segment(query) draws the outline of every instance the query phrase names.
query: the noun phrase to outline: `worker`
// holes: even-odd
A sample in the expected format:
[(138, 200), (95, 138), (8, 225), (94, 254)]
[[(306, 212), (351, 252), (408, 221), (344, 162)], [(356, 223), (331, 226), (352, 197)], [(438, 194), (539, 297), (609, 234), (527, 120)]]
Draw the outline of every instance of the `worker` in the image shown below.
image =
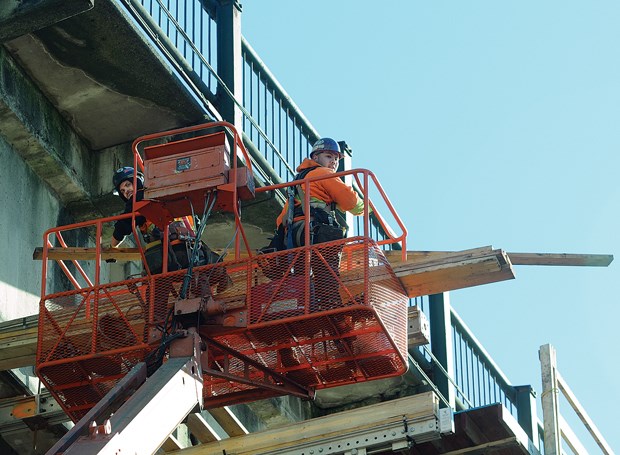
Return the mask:
[[(344, 239), (348, 227), (339, 223), (336, 211), (347, 211), (355, 215), (362, 215), (364, 211), (364, 202), (351, 187), (337, 177), (309, 182), (310, 216), (310, 244), (315, 244)], [(338, 275), (342, 244), (320, 250), (323, 258), (332, 270), (325, 268), (325, 262), (313, 252), (311, 263), (314, 279), (315, 299), (318, 304), (317, 308), (325, 309), (340, 303), (339, 293), (333, 291), (334, 275)], [(278, 232), (283, 235), (286, 248), (302, 247), (305, 242), (304, 197), (304, 184), (296, 185), (277, 220)], [(344, 156), (337, 142), (330, 138), (321, 138), (313, 144), (310, 154), (297, 168), (296, 181), (309, 177), (329, 176), (337, 171), (339, 161)], [(300, 260), (293, 266), (300, 269)], [(291, 200), (294, 207), (290, 208)]]
[[(134, 168), (125, 166), (116, 170), (113, 177), (114, 194), (119, 196), (125, 202), (124, 214), (132, 213), (133, 209), (134, 179)], [(131, 235), (133, 230), (131, 218), (127, 218), (116, 221), (111, 240), (111, 247), (117, 247), (122, 243), (126, 236)], [(136, 226), (139, 228), (147, 243), (150, 241), (148, 230), (149, 224), (144, 216), (138, 215), (136, 218)], [(142, 173), (138, 172), (136, 178), (138, 189), (135, 200), (139, 201), (143, 199), (143, 193), (144, 177)]]
[[(170, 242), (168, 253), (168, 271), (188, 268), (192, 247), (196, 239), (196, 231), (192, 217), (186, 216), (179, 218), (175, 218), (168, 226), (168, 234)], [(162, 257), (161, 242), (163, 235), (163, 229), (154, 225), (141, 215), (136, 215), (136, 224), (142, 235), (142, 239), (146, 243), (145, 254), (151, 274), (162, 273)], [(112, 182), (114, 186), (114, 194), (118, 195), (125, 203), (125, 209), (123, 213), (129, 213), (133, 212), (134, 176), (134, 168), (126, 166), (116, 170), (112, 178)], [(126, 237), (132, 233), (131, 217), (116, 221), (110, 243), (113, 248), (120, 245)], [(200, 248), (194, 252), (199, 255), (194, 260), (194, 265), (202, 265), (220, 262), (221, 258), (210, 250), (204, 243), (200, 241)], [(138, 171), (136, 178), (137, 188), (136, 201), (141, 201), (144, 196), (144, 175)], [(228, 276), (221, 279), (228, 282)]]
[[(136, 224), (146, 245), (145, 253), (150, 272), (154, 274), (160, 273), (162, 269), (161, 241), (163, 233), (161, 229), (154, 225), (141, 215), (136, 215)], [(113, 176), (114, 194), (118, 195), (125, 203), (124, 215), (133, 212), (134, 176), (134, 167), (122, 167), (115, 172)], [(195, 234), (194, 223), (192, 217), (182, 217), (174, 220), (169, 226), (169, 237), (173, 245), (180, 245), (182, 241), (195, 240)], [(126, 237), (132, 234), (132, 222), (130, 217), (115, 222), (114, 229), (111, 240), (111, 247), (118, 247)], [(170, 251), (170, 257), (172, 261), (169, 265), (169, 271), (176, 270), (188, 267), (187, 244), (177, 247), (173, 247)], [(136, 179), (138, 190), (135, 201), (141, 201), (143, 196), (144, 175), (138, 171)], [(207, 263), (203, 259), (201, 263)]]
[[(315, 228), (311, 233), (311, 243), (319, 243), (344, 237), (346, 226), (341, 227), (342, 235), (336, 230), (327, 230), (321, 235), (320, 226), (325, 225), (340, 227), (334, 210), (347, 211), (355, 215), (363, 215), (364, 204), (352, 187), (346, 184), (339, 178), (328, 179), (310, 182), (309, 186), (310, 192), (311, 219)], [(309, 158), (305, 159), (297, 168), (297, 174), (294, 180), (300, 180), (306, 177), (316, 177), (329, 175), (337, 171), (339, 161), (344, 156), (340, 150), (339, 144), (331, 138), (322, 138), (314, 143)], [(287, 230), (286, 235), (293, 240), (286, 247), (288, 248), (302, 246), (305, 240), (303, 201), (303, 185), (294, 188), (294, 208), (292, 212), (292, 221), (288, 200), (276, 221), (277, 228)], [(287, 228), (291, 224), (293, 228), (290, 234)]]
[[(197, 266), (220, 262), (221, 258), (210, 250), (201, 240), (198, 249), (192, 248), (196, 241), (196, 232), (193, 218), (186, 216), (181, 218), (177, 218), (168, 225), (169, 244), (168, 251), (168, 271), (173, 271), (188, 268), (190, 263), (190, 257), (194, 254), (192, 265)], [(150, 274), (161, 274), (163, 261), (162, 243), (163, 229), (154, 225), (141, 215), (137, 215), (135, 224), (139, 230), (146, 245), (145, 250), (145, 255)], [(133, 167), (122, 167), (115, 171), (113, 176), (114, 194), (118, 195), (125, 203), (124, 214), (133, 212), (133, 197), (135, 189), (133, 184), (135, 171)], [(114, 229), (111, 240), (111, 247), (118, 247), (133, 230), (131, 217), (115, 221)], [(224, 268), (216, 268), (209, 273), (209, 281), (215, 284), (219, 292), (223, 291), (231, 282)], [(137, 186), (136, 201), (143, 200), (144, 182), (144, 175), (138, 171), (136, 177)]]

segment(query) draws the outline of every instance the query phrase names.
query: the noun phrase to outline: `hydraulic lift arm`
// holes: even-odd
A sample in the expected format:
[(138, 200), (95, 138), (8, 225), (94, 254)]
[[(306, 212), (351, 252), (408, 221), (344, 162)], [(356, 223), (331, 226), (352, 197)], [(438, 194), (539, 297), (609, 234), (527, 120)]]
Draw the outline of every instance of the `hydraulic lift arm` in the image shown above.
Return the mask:
[[(184, 337), (173, 341), (170, 349), (171, 357), (150, 377), (146, 378), (146, 363), (140, 363), (126, 376), (48, 452), (49, 455), (57, 453), (83, 455), (129, 453), (154, 453), (160, 447), (179, 424), (194, 410), (202, 407), (203, 399), (202, 389), (203, 385), (200, 362), (200, 336), (191, 328)], [(115, 407), (127, 397), (130, 397), (114, 412)]]

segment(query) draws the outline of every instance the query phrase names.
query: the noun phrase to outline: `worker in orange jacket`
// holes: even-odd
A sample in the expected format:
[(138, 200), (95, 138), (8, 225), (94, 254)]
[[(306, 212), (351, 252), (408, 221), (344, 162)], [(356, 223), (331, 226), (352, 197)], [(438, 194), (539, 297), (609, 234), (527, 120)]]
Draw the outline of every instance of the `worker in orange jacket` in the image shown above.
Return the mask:
[[(322, 225), (339, 226), (334, 210), (347, 211), (355, 215), (363, 215), (364, 203), (351, 186), (347, 185), (339, 177), (309, 182), (311, 217), (315, 229)], [(309, 177), (329, 176), (337, 171), (339, 160), (344, 158), (337, 142), (330, 138), (321, 138), (314, 144), (309, 158), (305, 159), (296, 169), (298, 173), (294, 180), (299, 180)], [(290, 225), (293, 229), (293, 241), (286, 245), (287, 248), (302, 246), (304, 242), (304, 233), (303, 224), (304, 220), (303, 195), (304, 185), (298, 185), (294, 190), (294, 210), (289, 210), (289, 200), (285, 205), (276, 222), (278, 229), (283, 228), (287, 230)], [(310, 237), (314, 236), (314, 243), (338, 239), (336, 231), (333, 239), (324, 239), (312, 232)], [(342, 235), (338, 238), (343, 238), (347, 226), (342, 226)]]
[[(347, 226), (341, 226), (336, 215), (336, 210), (347, 211), (355, 215), (362, 215), (364, 211), (364, 203), (351, 186), (347, 185), (338, 177), (309, 182), (310, 200), (310, 243), (315, 244), (339, 240), (345, 237)], [(314, 281), (315, 309), (327, 309), (341, 303), (338, 291), (334, 292), (333, 285), (338, 272), (343, 243), (319, 249), (320, 256), (313, 250), (311, 264)], [(278, 231), (284, 234), (286, 248), (302, 247), (305, 242), (304, 197), (304, 185), (296, 185), (277, 220)], [(314, 143), (309, 157), (298, 166), (296, 180), (301, 180), (307, 177), (329, 176), (337, 171), (339, 161), (343, 155), (337, 142), (330, 138), (323, 138)], [(295, 274), (304, 273), (302, 261), (298, 261), (294, 264)], [(294, 208), (290, 209), (290, 200), (294, 201)]]

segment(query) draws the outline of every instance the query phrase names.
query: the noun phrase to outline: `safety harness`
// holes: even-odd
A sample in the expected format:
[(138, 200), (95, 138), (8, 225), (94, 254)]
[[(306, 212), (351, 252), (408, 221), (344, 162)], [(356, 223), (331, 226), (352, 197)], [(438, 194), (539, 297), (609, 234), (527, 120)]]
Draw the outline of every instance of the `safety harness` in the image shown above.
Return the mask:
[[(336, 219), (335, 213), (336, 203), (327, 204), (326, 202), (316, 199), (310, 201), (310, 242), (311, 244), (340, 239), (344, 237), (344, 231)], [(286, 234), (286, 248), (288, 249), (300, 246), (304, 243), (304, 229), (305, 219), (295, 221), (296, 218), (305, 217), (305, 193), (301, 184), (299, 184), (288, 188), (288, 209), (283, 221)], [(303, 180), (310, 171), (316, 169), (316, 167), (311, 167), (303, 170), (295, 176), (294, 181)], [(300, 201), (300, 205), (296, 206), (295, 201), (296, 196)]]

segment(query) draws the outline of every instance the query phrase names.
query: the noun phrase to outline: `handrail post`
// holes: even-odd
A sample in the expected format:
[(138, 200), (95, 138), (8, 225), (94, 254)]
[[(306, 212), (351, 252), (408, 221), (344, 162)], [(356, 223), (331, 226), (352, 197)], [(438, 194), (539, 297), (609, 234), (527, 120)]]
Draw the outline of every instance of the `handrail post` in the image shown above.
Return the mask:
[[(351, 151), (343, 140), (338, 142), (342, 153), (343, 153), (344, 157), (339, 161), (338, 165), (337, 172), (348, 171), (353, 170), (352, 162), (352, 158)], [(347, 232), (347, 236), (350, 237), (354, 235), (354, 229), (350, 228), (353, 227), (354, 225), (354, 215), (348, 212), (344, 212), (344, 216), (346, 224), (350, 229)], [(342, 180), (348, 185), (352, 187), (353, 185), (353, 174), (342, 176)]]
[(556, 352), (552, 345), (547, 344), (540, 347), (539, 354), (541, 365), (542, 387), (542, 392), (541, 397), (543, 414), (544, 430), (544, 451), (545, 455), (561, 455), (562, 451), (559, 421), (559, 391), (557, 381), (557, 375)]
[(536, 391), (529, 385), (524, 385), (520, 386), (514, 386), (516, 394), (516, 406), (518, 415), (517, 418), (520, 425), (524, 430), (536, 449), (539, 450), (538, 422), (536, 408)]
[[(450, 377), (454, 379), (455, 373), (450, 303), (448, 293), (429, 295), (429, 318), (431, 333), (431, 340), (432, 352)], [(435, 385), (450, 404), (451, 409), (455, 409), (456, 404), (455, 392), (449, 380), (441, 370), (433, 364), (433, 376)]]
[[(240, 106), (243, 101), (242, 91), (243, 84), (242, 73), (243, 65), (241, 35), (241, 4), (236, 0), (218, 0), (217, 15), (217, 70), (222, 81), (228, 88)], [(243, 129), (243, 121), (242, 112), (237, 103), (225, 92), (224, 88), (218, 85), (216, 95), (220, 104), (220, 111), (224, 119), (233, 124), (240, 133)]]

